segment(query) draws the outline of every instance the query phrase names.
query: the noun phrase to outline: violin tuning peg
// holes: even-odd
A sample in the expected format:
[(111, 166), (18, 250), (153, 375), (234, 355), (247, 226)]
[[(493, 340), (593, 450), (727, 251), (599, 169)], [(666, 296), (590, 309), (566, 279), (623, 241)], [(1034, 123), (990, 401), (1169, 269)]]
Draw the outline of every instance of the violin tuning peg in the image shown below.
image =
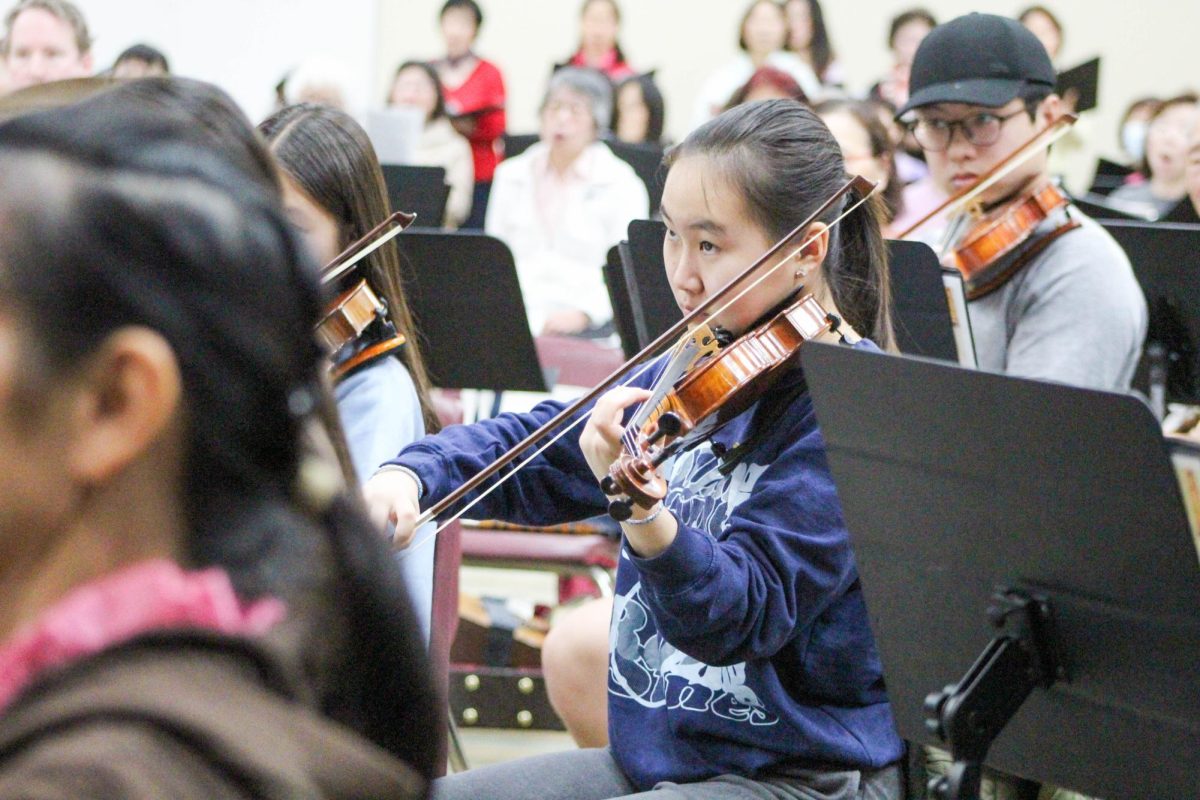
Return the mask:
[(616, 482), (611, 475), (607, 475), (600, 481), (600, 486), (606, 495), (615, 495), (620, 493), (620, 490)]
[(610, 517), (619, 522), (627, 521), (632, 515), (632, 500), (625, 498), (611, 501), (608, 506), (608, 513)]

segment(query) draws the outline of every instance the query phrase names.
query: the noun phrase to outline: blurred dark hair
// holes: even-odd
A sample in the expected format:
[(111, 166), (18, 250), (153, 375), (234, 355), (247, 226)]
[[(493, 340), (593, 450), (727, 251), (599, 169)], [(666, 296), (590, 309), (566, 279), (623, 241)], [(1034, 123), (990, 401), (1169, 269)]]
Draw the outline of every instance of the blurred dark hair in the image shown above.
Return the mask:
[(810, 14), (812, 29), (812, 38), (809, 46), (811, 51), (812, 65), (817, 78), (824, 82), (825, 74), (835, 57), (819, 0), (788, 0), (788, 2), (803, 2), (808, 5)]
[(473, 17), (475, 21), (476, 30), (482, 27), (484, 16), (481, 8), (475, 0), (447, 0), (442, 7), (439, 13), (439, 19), (444, 16), (450, 11), (454, 9), (463, 9), (469, 12)]
[(164, 73), (170, 73), (169, 63), (164, 53), (149, 45), (140, 43), (131, 46), (121, 53), (114, 62), (114, 67), (126, 61), (134, 60), (143, 62), (149, 65), (160, 67)]
[(924, 8), (914, 8), (900, 13), (891, 19), (887, 43), (889, 48), (894, 47), (896, 37), (900, 29), (913, 22), (921, 21), (927, 24), (931, 29), (937, 27), (937, 21), (933, 14)]
[(640, 88), (642, 100), (648, 111), (648, 119), (646, 132), (643, 142), (658, 144), (662, 142), (665, 120), (665, 105), (663, 96), (654, 79), (654, 72), (629, 77), (619, 83), (613, 94), (612, 131), (617, 131), (619, 122), (619, 94), (627, 85), (636, 84)]
[(755, 71), (747, 81), (730, 98), (725, 106), (726, 110), (744, 104), (754, 90), (764, 87), (771, 87), (785, 94), (788, 98), (804, 104), (809, 104), (809, 99), (799, 83), (788, 73), (774, 67), (764, 66)]
[(416, 60), (410, 60), (402, 63), (397, 69), (394, 75), (393, 84), (404, 70), (415, 68), (421, 70), (433, 85), (436, 96), (435, 107), (431, 113), (428, 121), (435, 120), (446, 116), (445, 98), (442, 85), (435, 69), (430, 63)]
[[(682, 158), (705, 155), (731, 187), (739, 193), (749, 213), (773, 242), (783, 238), (847, 182), (841, 150), (828, 128), (812, 110), (794, 100), (755, 101), (730, 109), (693, 131), (683, 142), (669, 150), (663, 162), (667, 170)], [(871, 197), (830, 231), (829, 250), (821, 268), (837, 307), (860, 334), (871, 337), (881, 348), (890, 348), (893, 342), (887, 257), (880, 229), (881, 201)], [(862, 199), (853, 189), (840, 204), (835, 203), (820, 221), (830, 224), (849, 206)]]
[[(312, 333), (324, 302), (316, 270), (283, 212), (275, 185), (244, 169), (237, 144), (225, 148), (181, 112), (130, 103), (112, 91), (75, 105), (14, 120), (0, 130), (0, 302), (34, 334), (36, 350), (26, 361), (26, 376), (40, 372), (64, 382), (121, 328), (138, 325), (156, 331), (172, 348), (183, 381), (182, 418), (186, 437), (181, 492), (188, 529), (182, 559), (187, 567), (219, 566), (226, 571), (242, 597), (275, 596), (285, 600), (304, 633), (297, 656), (318, 668), (307, 674), (322, 711), (406, 760), (427, 777), (433, 773), (437, 739), (411, 734), (440, 726), (422, 641), (396, 562), (349, 495), (318, 503), (301, 477), (303, 430), (309, 425), (324, 361)], [(45, 308), (70, 308), (70, 314), (43, 314)]]

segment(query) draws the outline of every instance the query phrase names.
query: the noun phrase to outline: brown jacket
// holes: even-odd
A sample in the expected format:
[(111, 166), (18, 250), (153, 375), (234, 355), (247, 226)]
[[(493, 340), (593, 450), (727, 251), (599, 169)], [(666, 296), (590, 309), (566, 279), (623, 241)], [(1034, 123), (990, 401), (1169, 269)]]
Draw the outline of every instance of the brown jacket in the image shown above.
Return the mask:
[(425, 797), (425, 782), (404, 764), (350, 730), (311, 710), (265, 645), (199, 632), (154, 634), (108, 650), (40, 680), (0, 716), (0, 800), (78, 798), (285, 798), (291, 799), (350, 798), (402, 800)]

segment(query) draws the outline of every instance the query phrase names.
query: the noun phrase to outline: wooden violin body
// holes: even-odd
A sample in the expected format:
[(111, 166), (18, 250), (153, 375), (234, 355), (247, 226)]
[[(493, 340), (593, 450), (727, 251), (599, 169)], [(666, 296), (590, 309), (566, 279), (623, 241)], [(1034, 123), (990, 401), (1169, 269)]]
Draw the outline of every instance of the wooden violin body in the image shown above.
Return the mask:
[(632, 503), (648, 509), (666, 495), (666, 484), (656, 472), (658, 466), (689, 443), (708, 436), (746, 410), (769, 389), (798, 355), (802, 344), (838, 327), (838, 319), (827, 313), (811, 294), (791, 303), (766, 323), (748, 332), (712, 356), (705, 357), (666, 394), (634, 437), (632, 447), (615, 462), (602, 486), (607, 494), (624, 496), (610, 504), (609, 513), (619, 520), (628, 518)]
[(1052, 182), (1047, 179), (1014, 199), (980, 218), (962, 237), (952, 254), (952, 265), (956, 267), (969, 279), (1015, 249), (1029, 238), (1037, 227), (1054, 211), (1067, 205), (1070, 199)]

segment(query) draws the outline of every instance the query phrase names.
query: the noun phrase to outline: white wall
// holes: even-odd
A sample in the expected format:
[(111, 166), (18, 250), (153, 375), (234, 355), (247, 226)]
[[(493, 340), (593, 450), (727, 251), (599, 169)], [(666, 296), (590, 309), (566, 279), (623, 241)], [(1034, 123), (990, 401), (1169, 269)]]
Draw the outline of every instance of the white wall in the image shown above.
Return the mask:
[(274, 85), (303, 58), (321, 54), (341, 61), (353, 78), (352, 103), (361, 107), (370, 101), (377, 56), (375, 48), (379, 0), (215, 0), (76, 0), (87, 18), (95, 40), (94, 53), (97, 69), (107, 68), (122, 50), (140, 41), (165, 51), (176, 73), (214, 82), (230, 92), (254, 122), (264, 117), (272, 107)]

